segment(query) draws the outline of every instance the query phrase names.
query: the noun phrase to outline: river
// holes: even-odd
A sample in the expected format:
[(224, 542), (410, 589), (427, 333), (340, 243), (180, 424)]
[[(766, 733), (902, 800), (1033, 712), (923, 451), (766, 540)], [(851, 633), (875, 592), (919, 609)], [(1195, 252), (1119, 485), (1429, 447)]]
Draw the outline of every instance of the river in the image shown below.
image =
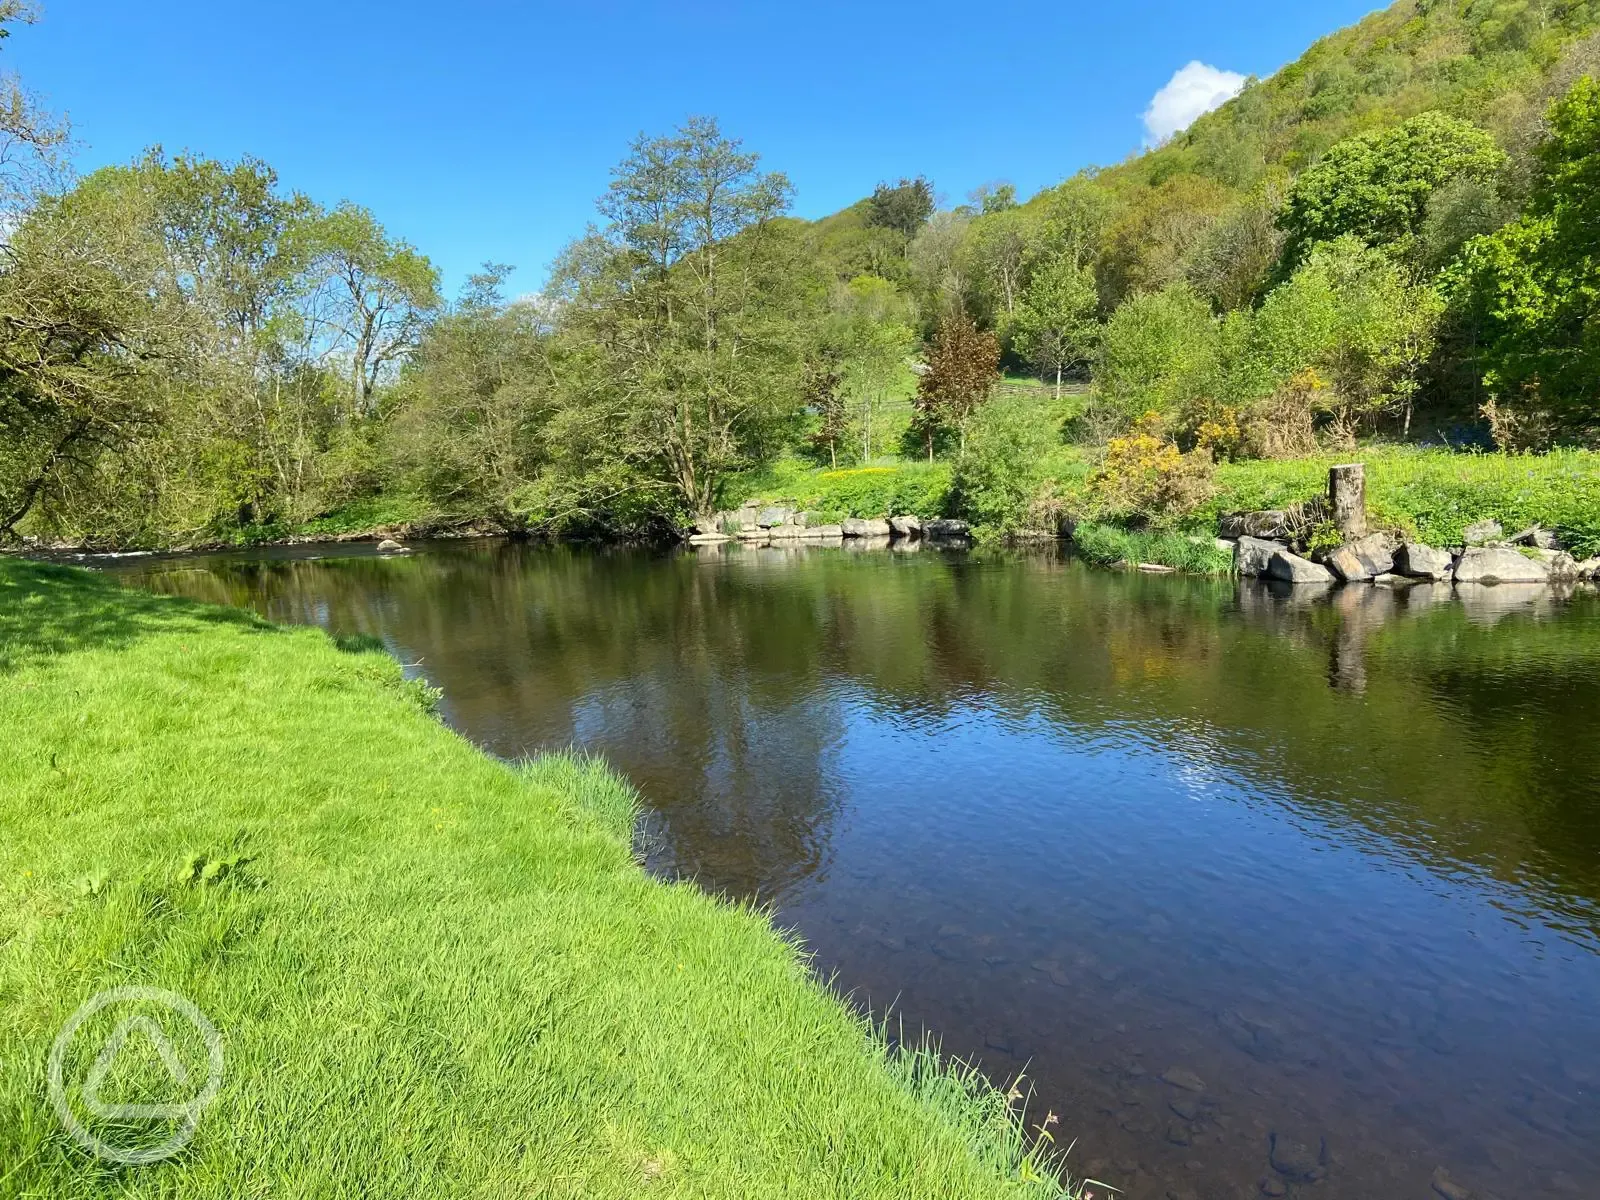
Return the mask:
[(1093, 571), (1053, 551), (1025, 554), (808, 549), (592, 550), (485, 542), (426, 544), (411, 556), (380, 558), (364, 545), (124, 562), (112, 568), (131, 583), (378, 638), (443, 691), (443, 718), (486, 749), (509, 758), (572, 743), (604, 755), (638, 785), (648, 807), (639, 842), (651, 869), (769, 905), (846, 994), (909, 1038), (925, 1029), (1004, 1086), (1021, 1074), (1030, 1118), (1073, 1146), (1068, 1165), (1142, 1200), (1234, 1200), (1282, 1191), (1334, 1200), (1427, 1200), (1438, 1168), (1478, 1197), (1600, 1196), (1600, 597), (1539, 587), (1276, 589), (1263, 584)]

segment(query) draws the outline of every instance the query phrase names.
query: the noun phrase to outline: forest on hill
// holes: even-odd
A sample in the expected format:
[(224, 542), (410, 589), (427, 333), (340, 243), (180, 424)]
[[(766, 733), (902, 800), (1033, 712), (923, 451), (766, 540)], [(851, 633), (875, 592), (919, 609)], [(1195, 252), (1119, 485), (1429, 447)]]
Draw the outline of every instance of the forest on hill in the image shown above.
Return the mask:
[[(248, 540), (424, 512), (481, 519), (507, 531), (619, 535), (666, 533), (715, 510), (754, 473), (787, 461), (838, 469), (906, 459), (942, 461), (954, 481), (944, 503), (996, 530), (1046, 526), (1066, 515), (1159, 526), (1203, 503), (1218, 463), (1308, 456), (1375, 438), (1535, 451), (1600, 441), (1600, 4), (1597, 0), (1403, 0), (1318, 44), (1163, 145), (1109, 168), (1084, 171), (1024, 201), (1002, 183), (948, 206), (927, 178), (886, 181), (856, 205), (815, 223), (790, 217), (791, 184), (707, 117), (634, 142), (599, 199), (596, 224), (565, 251), (540, 290), (517, 297), (510, 266), (490, 263), (449, 301), (429, 260), (356, 203), (319, 206), (254, 158), (228, 162), (153, 149), (136, 161), (74, 178), (61, 160), (66, 131), (8, 79), (6, 205), (11, 212), (0, 280), (0, 538), (148, 546)], [(20, 0), (0, 0), (0, 22), (11, 28), (30, 15)], [(998, 389), (1002, 373), (1041, 382)]]

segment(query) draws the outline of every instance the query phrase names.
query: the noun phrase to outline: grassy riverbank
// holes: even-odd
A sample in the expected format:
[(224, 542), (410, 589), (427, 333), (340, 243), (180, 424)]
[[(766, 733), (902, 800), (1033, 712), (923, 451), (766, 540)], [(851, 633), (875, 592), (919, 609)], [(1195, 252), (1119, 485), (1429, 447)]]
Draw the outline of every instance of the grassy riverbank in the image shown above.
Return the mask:
[[(1600, 452), (1568, 450), (1539, 455), (1461, 452), (1377, 444), (1348, 452), (1295, 459), (1222, 463), (1216, 467), (1209, 496), (1190, 511), (1168, 515), (1147, 529), (1095, 517), (1088, 484), (1093, 465), (1087, 455), (1067, 448), (1041, 466), (1039, 476), (1069, 514), (1087, 514), (1075, 536), (1079, 553), (1093, 562), (1152, 562), (1202, 574), (1228, 570), (1228, 559), (1211, 545), (1220, 512), (1280, 507), (1324, 493), (1329, 465), (1356, 460), (1367, 465), (1369, 507), (1374, 521), (1434, 545), (1458, 544), (1465, 526), (1486, 518), (1498, 519), (1509, 529), (1536, 523), (1557, 531), (1578, 557), (1600, 552)], [(838, 471), (803, 470), (790, 463), (745, 480), (739, 496), (785, 497), (829, 516), (874, 516), (896, 511), (977, 518), (979, 514), (963, 511), (949, 466), (913, 463)]]
[[(629, 854), (634, 796), (604, 768), (559, 756), (517, 769), (487, 758), (428, 714), (428, 694), (372, 646), (264, 624), (238, 612), (134, 593), (86, 572), (0, 560), (0, 828), (0, 1196), (471, 1195), (573, 1197), (1050, 1197), (1059, 1191), (1024, 1151), (1013, 1105), (974, 1078), (932, 1068), (928, 1057), (893, 1052), (809, 974), (805, 958), (759, 915), (645, 876)], [(102, 1166), (70, 1144), (46, 1101), (46, 1059), (58, 1029), (88, 996), (128, 983), (172, 989), (190, 997), (224, 1033), (225, 1084), (180, 1159), (138, 1169)], [(138, 1094), (161, 1076), (133, 1075), (110, 1082)]]

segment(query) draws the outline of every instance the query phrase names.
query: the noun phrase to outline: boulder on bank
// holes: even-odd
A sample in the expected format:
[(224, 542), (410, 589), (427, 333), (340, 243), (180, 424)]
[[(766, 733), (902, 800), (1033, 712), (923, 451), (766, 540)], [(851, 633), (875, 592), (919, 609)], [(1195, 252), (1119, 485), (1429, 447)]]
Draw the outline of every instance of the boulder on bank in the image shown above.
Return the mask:
[(1273, 540), (1286, 539), (1292, 535), (1292, 514), (1287, 510), (1257, 510), (1259, 511), (1224, 513), (1219, 519), (1219, 534), (1226, 538), (1234, 539), (1248, 537)]
[(1436, 549), (1421, 543), (1405, 543), (1399, 547), (1394, 559), (1394, 569), (1396, 573), (1413, 578), (1437, 581), (1448, 579), (1451, 575), (1452, 557), (1447, 551)]
[(1234, 546), (1234, 559), (1236, 572), (1240, 575), (1252, 577), (1265, 575), (1273, 554), (1289, 550), (1285, 543), (1246, 535), (1240, 537)]
[(918, 537), (922, 531), (922, 522), (920, 518), (914, 515), (907, 514), (889, 518), (889, 524), (893, 535), (900, 537)]
[(806, 540), (842, 540), (844, 536), (843, 526), (835, 524), (805, 527), (800, 527), (800, 537)]
[(892, 531), (891, 523), (884, 519), (848, 518), (841, 522), (842, 536), (849, 538), (868, 538), (889, 537)]
[(1545, 563), (1528, 557), (1516, 550), (1506, 547), (1469, 546), (1463, 553), (1455, 568), (1454, 576), (1456, 583), (1527, 583), (1547, 581), (1551, 572)]
[(1271, 578), (1292, 584), (1312, 584), (1331, 583), (1334, 577), (1327, 568), (1285, 550), (1279, 550), (1274, 553), (1269, 560), (1266, 574)]
[(1574, 582), (1584, 577), (1580, 565), (1570, 554), (1563, 550), (1544, 548), (1539, 548), (1532, 551), (1546, 566), (1549, 580), (1556, 582)]
[(1347, 582), (1364, 581), (1390, 572), (1395, 567), (1395, 543), (1389, 535), (1379, 532), (1356, 539), (1333, 551), (1327, 558), (1327, 565), (1337, 577)]
[(966, 522), (954, 519), (937, 519), (923, 523), (922, 530), (923, 535), (928, 541), (950, 543), (970, 540), (970, 528)]
[(761, 509), (756, 515), (755, 522), (758, 527), (770, 529), (787, 525), (794, 524), (795, 510), (791, 508), (779, 506), (772, 506)]
[(1559, 551), (1565, 548), (1556, 534), (1536, 523), (1518, 532), (1507, 539), (1512, 545), (1524, 545), (1543, 550)]
[(1480, 546), (1503, 539), (1503, 528), (1497, 520), (1488, 519), (1470, 524), (1463, 532), (1463, 541), (1466, 547)]

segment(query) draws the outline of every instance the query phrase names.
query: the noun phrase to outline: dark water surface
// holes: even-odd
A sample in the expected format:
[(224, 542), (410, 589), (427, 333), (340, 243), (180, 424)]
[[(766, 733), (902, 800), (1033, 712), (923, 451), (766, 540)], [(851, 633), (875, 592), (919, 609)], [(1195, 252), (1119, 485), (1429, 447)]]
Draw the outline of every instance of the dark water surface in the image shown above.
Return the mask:
[(605, 754), (646, 796), (656, 870), (694, 874), (708, 887), (771, 902), (858, 1001), (929, 1031), (1003, 1081), (1026, 1069), (1034, 1120), (1056, 1111), (1075, 1165), (1143, 1200), (1236, 1200), (1260, 1194), (1276, 1134), (1284, 1164), (1309, 1147), (1296, 1197), (1427, 1200), (1437, 1166), (1480, 1197), (1600, 1196), (1600, 596), (1500, 587), (1276, 593), (1255, 585), (1095, 572), (1058, 558), (734, 548), (664, 554), (461, 543), (384, 561), (365, 549), (141, 562), (121, 569), (140, 584), (380, 638), (442, 688), (449, 722), (501, 756), (575, 743)]

